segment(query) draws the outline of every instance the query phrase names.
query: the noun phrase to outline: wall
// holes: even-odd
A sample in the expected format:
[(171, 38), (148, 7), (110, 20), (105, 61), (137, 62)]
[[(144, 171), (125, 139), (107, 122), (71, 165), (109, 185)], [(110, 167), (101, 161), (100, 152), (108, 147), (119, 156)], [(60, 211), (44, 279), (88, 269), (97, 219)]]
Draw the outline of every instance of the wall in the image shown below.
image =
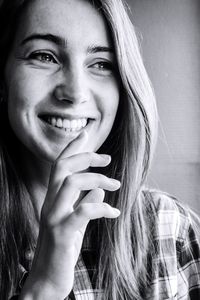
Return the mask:
[(200, 49), (200, 0), (128, 0), (129, 4), (133, 11), (131, 17), (136, 27), (141, 43), (143, 55), (147, 69), (155, 89), (160, 117), (160, 130), (157, 150), (149, 182), (154, 187), (163, 189), (173, 194), (187, 203), (200, 212), (200, 61), (199, 57)]

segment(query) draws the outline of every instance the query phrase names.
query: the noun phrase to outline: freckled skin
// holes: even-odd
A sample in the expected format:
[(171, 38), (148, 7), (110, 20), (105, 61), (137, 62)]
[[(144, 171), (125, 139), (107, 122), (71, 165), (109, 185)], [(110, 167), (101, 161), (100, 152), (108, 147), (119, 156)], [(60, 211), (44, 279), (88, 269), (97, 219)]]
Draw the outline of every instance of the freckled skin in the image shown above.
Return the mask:
[[(22, 16), (21, 23), (18, 29), (13, 48), (8, 59), (6, 70), (6, 84), (8, 92), (8, 111), (10, 123), (14, 132), (25, 148), (36, 156), (48, 161), (54, 161), (61, 152), (74, 138), (63, 132), (55, 133), (47, 128), (38, 116), (44, 112), (62, 112), (67, 114), (93, 118), (91, 126), (87, 129), (88, 139), (83, 151), (96, 151), (104, 142), (111, 130), (117, 110), (119, 101), (119, 86), (116, 71), (98, 69), (94, 64), (99, 61), (105, 60), (115, 64), (114, 55), (110, 53), (87, 53), (87, 48), (94, 45), (113, 47), (107, 27), (103, 18), (87, 1), (75, 0), (63, 0), (53, 1), (38, 0), (31, 4)], [(58, 35), (67, 41), (64, 48), (47, 41), (39, 40), (30, 42), (20, 46), (21, 42), (27, 37), (34, 33)], [(41, 60), (37, 58), (29, 59), (32, 52), (45, 50), (56, 58), (56, 63)]]
[[(72, 291), (74, 276), (74, 269), (79, 256), (86, 228), (89, 221), (102, 218), (117, 218), (120, 212), (104, 202), (105, 191), (114, 192), (120, 188), (120, 182), (99, 173), (95, 173), (94, 169), (108, 166), (111, 160), (109, 156), (94, 153), (104, 142), (112, 129), (119, 103), (119, 85), (114, 52), (108, 29), (103, 18), (95, 8), (88, 2), (84, 0), (37, 0), (31, 3), (21, 17), (20, 22), (11, 52), (7, 62), (5, 73), (5, 79), (8, 95), (8, 116), (12, 128), (21, 143), (22, 170), (26, 186), (33, 206), (32, 229), (38, 237), (35, 255), (29, 275), (21, 291), (20, 299), (64, 299)], [(77, 134), (66, 132), (51, 125), (41, 116), (59, 116), (64, 115), (65, 119), (84, 118), (89, 119), (89, 124)]]

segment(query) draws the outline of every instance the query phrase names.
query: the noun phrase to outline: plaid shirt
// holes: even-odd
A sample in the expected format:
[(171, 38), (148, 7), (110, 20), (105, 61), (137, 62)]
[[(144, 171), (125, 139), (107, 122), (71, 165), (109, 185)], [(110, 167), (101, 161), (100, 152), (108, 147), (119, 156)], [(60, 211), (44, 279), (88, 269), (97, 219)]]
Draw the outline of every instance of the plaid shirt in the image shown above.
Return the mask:
[[(155, 192), (153, 199), (157, 213), (154, 240), (157, 250), (153, 262), (153, 272), (151, 284), (145, 296), (145, 299), (163, 300), (172, 299), (174, 300), (179, 299), (183, 300), (190, 299), (195, 300), (200, 299), (200, 243), (196, 236), (193, 223), (193, 218), (189, 210), (185, 208), (175, 199), (164, 194), (159, 194)], [(76, 265), (73, 292), (65, 299), (76, 300), (95, 300), (97, 295), (101, 295), (101, 299), (103, 300), (103, 292), (94, 288), (93, 283), (94, 267), (95, 251), (89, 248), (86, 241), (84, 243), (82, 252)], [(200, 231), (200, 227), (197, 229)]]

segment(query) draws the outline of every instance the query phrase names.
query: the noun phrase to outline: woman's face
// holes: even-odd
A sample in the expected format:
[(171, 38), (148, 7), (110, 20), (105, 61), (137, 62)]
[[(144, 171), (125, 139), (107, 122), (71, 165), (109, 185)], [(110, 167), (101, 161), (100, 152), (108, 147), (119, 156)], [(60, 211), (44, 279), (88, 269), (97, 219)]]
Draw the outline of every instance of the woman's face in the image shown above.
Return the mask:
[(89, 2), (82, 0), (37, 0), (30, 5), (21, 17), (15, 40), (6, 66), (5, 79), (8, 92), (8, 113), (11, 126), (19, 140), (32, 152), (38, 157), (51, 161), (55, 159), (65, 147), (79, 135), (81, 131), (85, 130), (89, 136), (83, 151), (96, 151), (104, 142), (111, 130), (117, 110), (119, 101), (119, 86), (117, 76), (115, 57), (113, 47), (107, 27), (103, 18), (99, 13)]

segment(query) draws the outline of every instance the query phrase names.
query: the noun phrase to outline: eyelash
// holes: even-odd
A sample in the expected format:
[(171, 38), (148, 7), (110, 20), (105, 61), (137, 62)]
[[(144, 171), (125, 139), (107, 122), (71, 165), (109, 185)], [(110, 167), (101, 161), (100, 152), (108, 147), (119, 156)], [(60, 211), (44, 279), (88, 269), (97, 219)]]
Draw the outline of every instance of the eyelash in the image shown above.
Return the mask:
[(91, 67), (93, 67), (97, 68), (94, 66), (98, 65), (98, 66), (97, 70), (98, 69), (101, 71), (111, 71), (113, 70), (113, 66), (111, 62), (101, 61), (102, 62), (97, 62), (92, 65)]
[[(35, 53), (31, 53), (29, 56), (30, 59), (33, 59), (41, 61), (43, 63), (52, 63), (56, 64), (58, 63), (57, 61), (52, 54), (45, 52), (33, 52)], [(45, 58), (46, 56), (46, 60)]]
[[(29, 59), (31, 59), (39, 61), (42, 63), (51, 64), (58, 64), (58, 62), (55, 58), (53, 54), (46, 52), (34, 52), (29, 55)], [(112, 62), (106, 61), (98, 61), (89, 66), (89, 68), (92, 68), (98, 72), (98, 71), (108, 73), (108, 72), (111, 73), (114, 69)]]

